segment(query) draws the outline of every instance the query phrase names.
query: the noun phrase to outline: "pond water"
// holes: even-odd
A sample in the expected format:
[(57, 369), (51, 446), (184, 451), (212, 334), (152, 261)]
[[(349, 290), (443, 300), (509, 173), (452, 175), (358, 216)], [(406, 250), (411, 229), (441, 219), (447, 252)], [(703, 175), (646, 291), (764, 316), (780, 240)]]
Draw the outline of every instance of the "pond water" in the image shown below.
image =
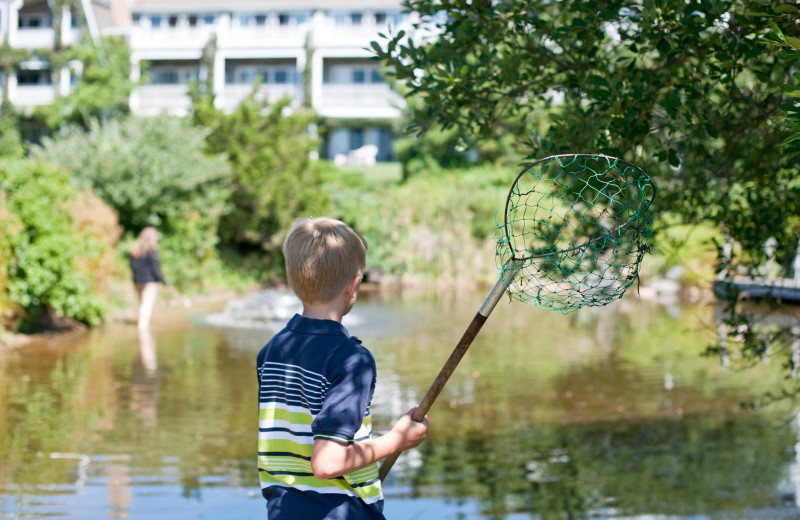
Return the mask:
[[(744, 371), (723, 370), (718, 359), (700, 356), (715, 334), (713, 307), (708, 304), (664, 307), (641, 302), (634, 296), (609, 307), (564, 315), (519, 304), (500, 303), (430, 413), (430, 438), (417, 449), (401, 457), (384, 485), (388, 519), (635, 519), (800, 518), (800, 458), (797, 453), (798, 429), (790, 409), (781, 404), (756, 412), (743, 412), (739, 404), (780, 385), (780, 359)], [(140, 337), (132, 324), (110, 324), (98, 330), (0, 354), (0, 518), (265, 519), (255, 468), (256, 410), (255, 355), (273, 332), (263, 326), (214, 327), (204, 321), (219, 307), (161, 311), (154, 321), (153, 334)], [(346, 324), (375, 353), (380, 377), (372, 407), (377, 432), (389, 428), (395, 418), (420, 400), (485, 295), (463, 294), (440, 297), (366, 294)]]

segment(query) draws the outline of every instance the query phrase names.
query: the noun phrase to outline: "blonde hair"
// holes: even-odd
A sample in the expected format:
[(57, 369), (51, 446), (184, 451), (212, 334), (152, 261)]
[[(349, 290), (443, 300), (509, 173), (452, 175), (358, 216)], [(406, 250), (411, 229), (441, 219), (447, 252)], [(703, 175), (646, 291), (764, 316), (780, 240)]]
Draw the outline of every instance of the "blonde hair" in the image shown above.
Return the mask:
[(333, 300), (352, 279), (362, 273), (365, 269), (367, 244), (363, 237), (351, 227), (341, 221), (326, 217), (295, 219), (295, 221), (283, 244), (283, 252), (285, 257), (288, 282), (293, 291), (303, 302), (316, 303), (324, 303)]
[(145, 227), (140, 233), (137, 239), (131, 249), (131, 255), (138, 258), (145, 256), (150, 249), (157, 250), (158, 246), (157, 245), (159, 235), (155, 227)]

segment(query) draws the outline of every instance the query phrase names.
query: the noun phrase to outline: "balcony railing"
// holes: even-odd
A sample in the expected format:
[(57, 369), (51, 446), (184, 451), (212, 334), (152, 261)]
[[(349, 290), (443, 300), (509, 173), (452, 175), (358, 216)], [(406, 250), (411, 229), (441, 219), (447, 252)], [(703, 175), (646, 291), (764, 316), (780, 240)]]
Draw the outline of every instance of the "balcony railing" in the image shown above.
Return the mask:
[(16, 93), (14, 97), (11, 101), (15, 104), (24, 107), (31, 107), (52, 104), (55, 98), (55, 85), (18, 85), (16, 89)]
[(131, 48), (139, 50), (159, 49), (178, 50), (200, 50), (208, 43), (209, 39), (216, 29), (212, 26), (186, 27), (161, 27), (153, 28), (136, 26), (131, 32)]
[(331, 117), (387, 118), (399, 117), (401, 110), (405, 105), (405, 101), (385, 84), (323, 84), (320, 105), (313, 107), (323, 115)]
[[(381, 24), (370, 23), (366, 23), (358, 25), (338, 25), (329, 19), (320, 24), (315, 28), (314, 37), (314, 45), (318, 47), (331, 47), (350, 46), (369, 47), (370, 42), (379, 39), (378, 33), (388, 34), (389, 22)], [(393, 32), (397, 32), (398, 29), (392, 21)]]
[(385, 84), (323, 84), (322, 91), (322, 107), (350, 107), (354, 106), (369, 107), (392, 107), (402, 103), (402, 98), (395, 93)]
[[(287, 96), (291, 98), (293, 106), (299, 104), (302, 100), (302, 91), (298, 85), (290, 84), (285, 84), (277, 85), (272, 84), (268, 85), (261, 85), (256, 94), (256, 98), (270, 103), (274, 103)], [(247, 96), (252, 92), (253, 86), (245, 84), (226, 84), (224, 87), (221, 103), (223, 109), (228, 110), (232, 110)]]
[(249, 49), (254, 47), (259, 48), (267, 47), (280, 48), (303, 48), (308, 28), (306, 24), (295, 26), (257, 26), (235, 27), (224, 27), (219, 29), (217, 44), (220, 49), (234, 48), (238, 49), (243, 48)]
[(51, 48), (54, 46), (55, 32), (53, 28), (19, 28), (16, 32), (16, 36), (14, 46), (18, 48), (34, 49), (37, 48)]
[(188, 95), (188, 85), (184, 84), (168, 85), (143, 85), (136, 88), (134, 94), (138, 100), (136, 110), (137, 112), (148, 115), (152, 115), (164, 112), (175, 114), (184, 114), (188, 112), (191, 105), (191, 101)]

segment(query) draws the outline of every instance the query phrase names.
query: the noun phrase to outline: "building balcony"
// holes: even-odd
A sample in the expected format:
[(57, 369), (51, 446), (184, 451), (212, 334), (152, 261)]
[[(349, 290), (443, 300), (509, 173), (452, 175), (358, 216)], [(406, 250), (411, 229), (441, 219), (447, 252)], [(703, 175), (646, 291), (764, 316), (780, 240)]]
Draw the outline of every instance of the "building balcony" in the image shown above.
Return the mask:
[[(268, 85), (260, 85), (256, 94), (256, 99), (272, 104), (285, 97), (289, 97), (292, 101), (292, 106), (297, 106), (301, 102), (303, 97), (301, 87), (293, 84), (285, 84), (279, 85), (272, 84)], [(220, 103), (222, 110), (231, 111), (244, 99), (252, 92), (254, 86), (245, 84), (225, 84)]]
[(379, 33), (388, 34), (391, 25), (392, 32), (396, 33), (401, 28), (407, 29), (406, 23), (394, 19), (385, 23), (364, 23), (357, 25), (346, 25), (336, 24), (332, 19), (327, 19), (316, 26), (313, 36), (313, 45), (318, 48), (341, 47), (350, 47), (369, 48), (371, 41), (379, 40)]
[(401, 96), (392, 91), (387, 84), (323, 84), (322, 88), (320, 105), (316, 109), (321, 115), (331, 117), (382, 118), (398, 118), (405, 103)]
[(40, 27), (36, 28), (20, 28), (17, 30), (13, 46), (17, 48), (33, 49), (46, 48), (53, 48), (55, 39), (55, 32), (53, 28), (47, 27)]
[(149, 85), (143, 85), (135, 88), (132, 94), (132, 107), (136, 113), (143, 115), (156, 115), (164, 112), (175, 115), (185, 115), (189, 113), (191, 106), (191, 101), (188, 94), (188, 84), (151, 84)]
[(52, 104), (54, 102), (56, 89), (53, 85), (17, 85), (14, 97), (10, 102), (22, 107), (32, 107)]
[(306, 24), (294, 26), (269, 26), (221, 27), (218, 33), (217, 48), (221, 50), (258, 49), (270, 49), (283, 48), (300, 49), (304, 48), (308, 29)]
[(199, 26), (197, 27), (134, 27), (131, 31), (131, 48), (137, 51), (150, 51), (162, 49), (172, 51), (190, 50), (200, 52), (207, 43), (216, 30), (213, 26)]

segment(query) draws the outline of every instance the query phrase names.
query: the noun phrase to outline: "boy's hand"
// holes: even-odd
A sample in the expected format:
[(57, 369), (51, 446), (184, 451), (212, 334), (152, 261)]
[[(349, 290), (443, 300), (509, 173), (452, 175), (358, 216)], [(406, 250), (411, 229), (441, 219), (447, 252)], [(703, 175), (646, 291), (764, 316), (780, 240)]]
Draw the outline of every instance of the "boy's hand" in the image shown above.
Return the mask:
[(421, 422), (414, 421), (411, 417), (416, 408), (413, 408), (400, 418), (391, 431), (399, 437), (400, 441), (399, 451), (406, 451), (415, 447), (426, 439), (428, 431), (428, 417), (426, 415)]

